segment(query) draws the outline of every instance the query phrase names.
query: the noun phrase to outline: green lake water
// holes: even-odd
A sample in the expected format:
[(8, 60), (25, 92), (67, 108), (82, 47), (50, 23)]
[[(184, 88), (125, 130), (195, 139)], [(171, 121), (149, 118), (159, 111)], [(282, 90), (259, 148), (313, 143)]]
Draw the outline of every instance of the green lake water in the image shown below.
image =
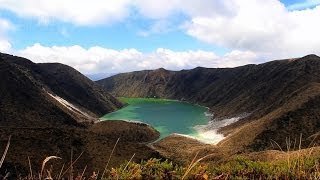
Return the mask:
[(165, 137), (173, 133), (176, 133), (201, 138), (199, 133), (199, 129), (195, 128), (196, 127), (207, 126), (209, 119), (209, 117), (205, 115), (208, 109), (204, 107), (184, 102), (177, 101), (171, 100), (160, 99), (146, 98), (119, 98), (125, 102), (129, 105), (117, 111), (107, 114), (100, 119), (105, 120), (127, 120), (138, 121), (146, 123), (152, 126), (160, 132), (160, 138)]

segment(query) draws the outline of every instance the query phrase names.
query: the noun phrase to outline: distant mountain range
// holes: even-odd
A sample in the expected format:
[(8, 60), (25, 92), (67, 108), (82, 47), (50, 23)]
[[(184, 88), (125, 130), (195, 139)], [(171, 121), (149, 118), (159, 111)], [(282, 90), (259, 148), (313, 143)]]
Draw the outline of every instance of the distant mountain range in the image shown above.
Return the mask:
[(302, 146), (307, 147), (312, 142), (317, 142), (317, 135), (320, 129), (320, 58), (315, 55), (309, 55), (304, 57), (300, 58), (273, 61), (257, 65), (249, 65), (233, 68), (204, 68), (200, 67), (190, 70), (174, 71), (170, 71), (163, 69), (141, 71), (119, 74), (96, 82), (102, 85), (105, 89), (115, 96), (136, 97), (151, 97), (175, 99), (201, 104), (209, 107), (217, 119), (221, 118), (236, 117), (245, 113), (251, 114), (249, 116), (236, 123), (221, 129), (220, 132), (230, 136), (220, 143), (220, 146), (235, 146), (238, 152), (242, 149), (252, 151), (271, 149), (275, 147), (274, 141), (281, 145), (281, 147), (286, 148), (285, 138), (298, 139), (301, 133), (303, 137)]

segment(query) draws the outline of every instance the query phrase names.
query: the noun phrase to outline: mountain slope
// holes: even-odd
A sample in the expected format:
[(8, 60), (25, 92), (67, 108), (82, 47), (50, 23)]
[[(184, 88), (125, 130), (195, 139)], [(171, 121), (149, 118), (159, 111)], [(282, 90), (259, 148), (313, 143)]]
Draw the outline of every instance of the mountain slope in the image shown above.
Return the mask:
[(63, 158), (56, 161), (50, 161), (48, 165), (53, 165), (54, 171), (60, 171), (63, 164), (67, 165), (71, 160), (82, 154), (73, 168), (78, 172), (82, 172), (84, 167), (88, 164), (87, 174), (104, 169), (114, 145), (119, 137), (120, 138), (109, 166), (116, 166), (131, 158), (135, 153), (134, 161), (139, 161), (153, 157), (159, 157), (158, 153), (147, 146), (149, 142), (158, 139), (159, 133), (153, 128), (144, 124), (137, 124), (120, 121), (110, 121), (100, 122), (96, 119), (102, 115), (121, 108), (123, 104), (104, 90), (101, 86), (93, 82), (71, 67), (57, 63), (43, 64), (36, 64), (26, 59), (0, 53), (0, 151), (5, 147), (9, 136), (11, 136), (9, 151), (0, 170), (0, 174), (10, 173), (10, 179), (18, 179), (16, 172), (20, 172), (24, 176), (29, 173), (29, 157), (34, 171), (40, 171), (42, 161), (48, 156), (54, 155)]
[(0, 74), (1, 78), (0, 85), (0, 110), (1, 126), (19, 126), (23, 127), (67, 125), (81, 125), (77, 122), (91, 122), (102, 115), (122, 107), (122, 103), (108, 93), (100, 87), (72, 68), (61, 64), (36, 64), (26, 59), (4, 54), (0, 54)]
[(249, 65), (233, 68), (223, 68), (219, 69), (211, 68), (203, 68), (199, 67), (191, 70), (173, 71), (169, 71), (162, 69), (151, 71), (144, 71), (120, 74), (98, 81), (107, 90), (116, 96), (139, 97), (155, 97), (183, 100), (208, 106), (215, 115), (216, 118), (235, 117), (247, 112), (251, 115), (238, 122), (223, 128), (220, 131), (225, 134), (230, 134), (222, 143), (221, 141), (220, 146), (235, 146), (235, 150), (241, 151), (241, 147), (251, 150), (259, 150), (275, 148), (270, 141), (275, 140), (285, 148), (285, 137), (297, 138), (302, 133), (305, 140), (303, 147), (312, 141), (309, 137), (314, 136), (320, 129), (318, 122), (320, 109), (315, 106), (320, 95), (318, 87), (320, 82), (320, 58), (315, 55), (309, 55), (301, 58), (271, 61), (267, 63), (256, 65)]
[(310, 55), (299, 59), (275, 61), (263, 64), (255, 65), (249, 65), (233, 68), (224, 68), (220, 69), (202, 68), (201, 67), (190, 70), (186, 70), (174, 72), (161, 69), (150, 71), (144, 71), (120, 74), (96, 82), (102, 85), (115, 96), (140, 97), (155, 97), (185, 100), (206, 105), (212, 109), (216, 116), (220, 117), (237, 115), (244, 112), (263, 111), (263, 113), (270, 111), (283, 103), (287, 97), (298, 89), (310, 83), (319, 81), (320, 77), (319, 69), (320, 65), (319, 57), (314, 55)]

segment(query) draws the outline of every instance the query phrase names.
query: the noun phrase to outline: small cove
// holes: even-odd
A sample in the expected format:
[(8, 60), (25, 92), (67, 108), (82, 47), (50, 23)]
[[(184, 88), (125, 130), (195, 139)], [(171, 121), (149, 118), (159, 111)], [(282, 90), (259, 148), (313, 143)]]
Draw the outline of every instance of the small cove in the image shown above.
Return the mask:
[(217, 140), (221, 140), (224, 136), (217, 134), (215, 128), (206, 129), (209, 124), (212, 128), (212, 122), (209, 122), (210, 118), (210, 114), (208, 114), (208, 109), (205, 107), (185, 102), (164, 99), (146, 98), (119, 98), (125, 102), (129, 105), (112, 113), (107, 114), (100, 118), (102, 120), (120, 120), (139, 121), (148, 124), (152, 126), (160, 132), (160, 139), (174, 133), (190, 136), (198, 139), (201, 141), (209, 143), (216, 143)]

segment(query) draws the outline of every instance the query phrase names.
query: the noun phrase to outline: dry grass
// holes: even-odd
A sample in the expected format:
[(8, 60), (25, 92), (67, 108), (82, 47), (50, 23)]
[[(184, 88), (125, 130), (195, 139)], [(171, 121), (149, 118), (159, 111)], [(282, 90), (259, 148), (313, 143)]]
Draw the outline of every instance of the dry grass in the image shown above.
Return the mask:
[[(316, 157), (308, 156), (311, 152), (306, 153), (302, 151), (295, 159), (291, 156), (285, 160), (276, 162), (267, 162), (253, 161), (239, 156), (220, 164), (216, 164), (213, 162), (202, 162), (205, 159), (211, 156), (209, 155), (199, 158), (197, 154), (192, 161), (186, 166), (181, 165), (177, 165), (167, 160), (152, 159), (138, 163), (133, 162), (132, 160), (135, 154), (132, 156), (128, 162), (124, 163), (117, 168), (107, 169), (103, 177), (98, 175), (100, 174), (93, 171), (91, 176), (85, 175), (87, 166), (84, 166), (83, 170), (78, 172), (71, 172), (71, 167), (76, 161), (70, 161), (70, 164), (66, 171), (70, 173), (63, 175), (64, 164), (59, 172), (54, 172), (51, 167), (47, 165), (50, 161), (58, 159), (60, 158), (55, 156), (50, 156), (44, 159), (42, 163), (42, 168), (37, 177), (32, 174), (32, 169), (30, 163), (30, 172), (29, 176), (20, 179), (33, 180), (66, 179), (73, 180), (83, 180), (88, 179), (92, 180), (101, 179), (183, 179), (196, 179), (200, 180), (213, 179), (290, 179), (309, 179), (320, 178), (320, 173), (319, 164), (320, 156)], [(295, 152), (299, 154), (299, 150)]]
[(118, 138), (111, 152), (106, 165), (102, 174), (101, 179), (103, 179), (106, 171), (108, 167), (110, 161), (116, 147), (120, 139), (121, 138)]
[(11, 137), (12, 136), (9, 136), (7, 144), (1, 159), (0, 162), (0, 168), (1, 168), (6, 156), (10, 145)]
[[(54, 156), (51, 156), (47, 157), (43, 160), (41, 170), (39, 177), (39, 179), (42, 179), (43, 175), (43, 172), (45, 168), (46, 163), (51, 160), (54, 159), (61, 159), (60, 157)], [(47, 178), (52, 179), (51, 176), (51, 172), (47, 170)], [(31, 165), (30, 168), (31, 170)]]
[[(199, 157), (199, 153), (196, 153), (190, 163), (183, 165), (175, 164), (167, 160), (151, 159), (137, 163), (133, 161), (134, 153), (129, 160), (118, 167), (109, 167), (109, 162), (113, 155), (114, 151), (111, 151), (109, 158), (101, 174), (98, 172), (88, 172), (88, 166), (84, 164), (80, 165), (84, 167), (81, 171), (73, 169), (73, 166), (79, 162), (78, 160), (82, 157), (82, 153), (74, 159), (72, 150), (70, 161), (66, 167), (64, 163), (61, 168), (52, 168), (53, 161), (62, 159), (56, 156), (49, 156), (44, 159), (41, 164), (41, 170), (36, 174), (32, 169), (32, 163), (28, 156), (29, 168), (29, 175), (19, 179), (34, 180), (65, 179), (74, 180), (83, 180), (88, 179), (92, 180), (101, 179), (183, 179), (181, 180), (190, 179), (204, 180), (211, 179), (316, 179), (320, 178), (320, 158), (319, 153), (320, 147), (315, 147), (314, 143), (310, 143), (310, 148), (306, 149), (301, 149), (302, 134), (299, 140), (293, 140), (286, 137), (287, 149), (284, 150), (279, 147), (281, 153), (282, 159), (277, 161), (265, 162), (257, 160), (251, 160), (243, 156), (235, 156), (227, 161), (218, 163), (210, 160), (210, 156), (216, 156), (216, 154), (210, 154)], [(112, 150), (115, 150), (119, 142), (119, 138), (114, 145)], [(7, 153), (10, 142), (10, 138), (7, 147), (3, 157)], [(272, 142), (276, 145), (278, 142)]]

